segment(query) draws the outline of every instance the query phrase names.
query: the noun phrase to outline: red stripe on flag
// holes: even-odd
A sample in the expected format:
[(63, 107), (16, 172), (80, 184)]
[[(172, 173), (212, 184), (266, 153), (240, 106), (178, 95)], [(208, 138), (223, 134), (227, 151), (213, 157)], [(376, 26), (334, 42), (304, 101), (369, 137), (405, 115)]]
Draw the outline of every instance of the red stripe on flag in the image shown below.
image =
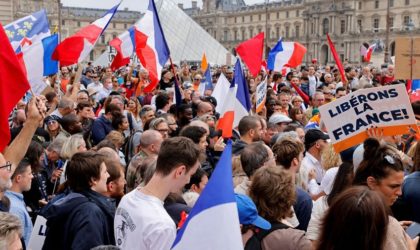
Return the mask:
[(29, 83), (22, 70), (22, 68), (5, 32), (2, 25), (0, 23), (0, 139), (0, 152), (2, 152), (10, 140), (11, 136), (8, 122), (8, 118), (14, 107), (30, 87)]
[(147, 69), (149, 73), (150, 83), (142, 90), (146, 93), (151, 92), (155, 89), (159, 81), (159, 77), (157, 71), (157, 63), (156, 59), (157, 59), (155, 52), (151, 47), (147, 45), (148, 36), (140, 31), (136, 30), (135, 33), (136, 53), (142, 65)]
[(222, 130), (222, 137), (225, 138), (231, 138), (232, 136), (233, 125), (234, 119), (234, 111), (228, 111), (224, 113), (223, 117), (222, 117), (219, 119), (217, 129)]
[(262, 32), (260, 33), (254, 37), (248, 40), (243, 42), (237, 46), (236, 50), (245, 64), (246, 64), (250, 72), (255, 78), (261, 70), (263, 53), (264, 41), (264, 32)]
[(60, 66), (66, 66), (71, 65), (77, 63), (81, 53), (84, 47), (84, 38), (82, 37), (73, 37), (75, 36), (67, 38), (58, 45), (53, 53), (52, 58), (52, 59), (56, 60), (60, 62)]

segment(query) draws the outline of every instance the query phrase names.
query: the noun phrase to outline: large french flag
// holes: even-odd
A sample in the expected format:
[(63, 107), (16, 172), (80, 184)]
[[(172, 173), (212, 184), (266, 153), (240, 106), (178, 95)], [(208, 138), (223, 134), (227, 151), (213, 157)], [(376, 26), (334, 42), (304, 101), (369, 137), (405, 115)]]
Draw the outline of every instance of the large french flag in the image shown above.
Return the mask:
[(238, 126), (239, 122), (243, 117), (248, 115), (251, 108), (251, 104), (249, 94), (249, 92), (243, 72), (241, 66), (239, 58), (235, 64), (234, 75), (234, 81), (231, 85), (226, 95), (225, 100), (221, 109), (220, 116), (217, 127), (218, 129), (222, 130), (222, 135), (224, 138), (228, 138), (232, 137), (232, 129)]
[(243, 245), (240, 230), (239, 218), (233, 189), (231, 156), (232, 152), (232, 144), (229, 140), (220, 159), (209, 181), (191, 211), (186, 221), (178, 232), (176, 239), (172, 247), (173, 250), (198, 249), (238, 250), (243, 249)]
[(155, 4), (153, 0), (149, 0), (149, 5), (144, 15), (136, 26), (136, 32), (139, 32), (135, 35), (136, 43), (137, 45), (140, 43), (136, 39), (140, 39), (142, 45), (145, 41), (145, 46), (137, 46), (136, 47), (136, 53), (143, 67), (145, 67), (149, 72), (150, 82), (151, 83), (144, 88), (144, 92), (150, 92), (155, 89), (159, 81), (163, 67), (168, 60), (170, 55), (170, 52), (163, 33), (157, 12)]
[(304, 46), (299, 43), (295, 42), (283, 42), (281, 38), (273, 49), (269, 53), (267, 65), (268, 69), (273, 70), (280, 72), (285, 67), (293, 68), (297, 67), (301, 64), (305, 54), (307, 50)]
[(58, 70), (58, 62), (51, 59), (52, 52), (58, 44), (58, 35), (56, 34), (51, 35), (46, 10), (41, 10), (12, 22), (4, 27), (12, 46), (16, 53), (21, 65), (34, 93), (39, 94), (44, 90), (47, 85), (43, 80), (44, 76), (55, 74)]
[(69, 37), (60, 43), (55, 50), (52, 56), (53, 59), (59, 61), (61, 66), (66, 66), (82, 62), (89, 54), (93, 48), (99, 38), (105, 30), (115, 14), (121, 2), (115, 6), (108, 11), (105, 15), (87, 26), (86, 26), (70, 37)]

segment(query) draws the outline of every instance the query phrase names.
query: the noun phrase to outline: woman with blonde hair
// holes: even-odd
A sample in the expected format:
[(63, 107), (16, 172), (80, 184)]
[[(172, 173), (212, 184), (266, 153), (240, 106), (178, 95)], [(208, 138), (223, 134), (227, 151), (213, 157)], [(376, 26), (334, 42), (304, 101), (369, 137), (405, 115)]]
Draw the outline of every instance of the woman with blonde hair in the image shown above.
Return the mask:
[(75, 134), (71, 136), (70, 136), (64, 143), (62, 148), (60, 152), (60, 157), (64, 160), (65, 160), (63, 167), (63, 172), (60, 177), (60, 184), (64, 183), (66, 179), (65, 178), (65, 174), (68, 161), (72, 158), (73, 155), (79, 152), (83, 152), (87, 151), (86, 144), (81, 134)]
[(139, 114), (142, 107), (140, 103), (137, 98), (138, 97), (130, 97), (129, 101), (128, 99), (127, 107), (126, 109), (131, 113), (133, 117), (140, 126), (142, 127), (142, 122)]
[[(271, 223), (272, 227), (269, 231), (262, 230), (265, 236), (261, 240), (261, 248), (266, 250), (277, 249), (311, 249), (311, 242), (305, 237), (305, 232), (294, 228), (285, 220), (293, 214), (292, 207), (296, 200), (295, 187), (291, 174), (277, 166), (265, 166), (260, 168), (254, 173), (249, 191), (249, 195), (255, 203), (259, 212), (259, 215), (267, 220)], [(259, 232), (254, 232), (258, 234)]]
[(105, 139), (111, 142), (115, 147), (115, 148), (117, 151), (120, 158), (120, 162), (124, 167), (127, 165), (125, 159), (125, 157), (121, 149), (125, 142), (125, 139), (122, 133), (118, 131), (114, 130), (113, 129), (105, 138)]

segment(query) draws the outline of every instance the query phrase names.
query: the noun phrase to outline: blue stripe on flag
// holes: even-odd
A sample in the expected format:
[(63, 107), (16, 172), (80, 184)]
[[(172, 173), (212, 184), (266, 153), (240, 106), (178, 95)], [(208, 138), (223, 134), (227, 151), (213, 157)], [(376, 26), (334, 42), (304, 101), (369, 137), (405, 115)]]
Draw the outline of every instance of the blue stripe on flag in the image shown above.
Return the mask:
[(148, 10), (153, 12), (153, 22), (155, 38), (155, 50), (157, 51), (159, 64), (162, 66), (166, 63), (169, 58), (170, 52), (169, 53), (169, 48), (166, 42), (166, 41), (159, 19), (154, 0), (149, 0), (149, 3)]
[(273, 70), (275, 65), (275, 61), (277, 53), (282, 52), (283, 50), (282, 44), (282, 40), (281, 38), (278, 42), (269, 53), (267, 63), (267, 67), (269, 70)]
[(58, 61), (56, 61), (51, 58), (54, 51), (58, 44), (58, 34), (55, 34), (50, 36), (43, 39), (42, 42), (44, 50), (44, 56), (43, 60), (44, 66), (44, 70), (43, 75), (45, 76), (52, 75), (58, 72)]
[(413, 91), (417, 91), (415, 90), (420, 89), (420, 79), (413, 79), (412, 81), (412, 85), (411, 87)]
[(238, 58), (237, 61), (235, 65), (234, 74), (234, 82), (237, 86), (238, 87), (236, 97), (245, 109), (248, 111), (251, 109), (251, 104), (249, 95), (249, 91), (247, 85), (241, 66), (240, 61)]
[[(182, 227), (178, 232), (172, 248), (178, 244), (181, 241), (182, 237), (188, 237), (188, 235), (184, 236), (184, 232), (190, 221), (196, 216), (202, 212), (215, 206), (227, 203), (237, 202), (234, 193), (232, 177), (232, 164), (231, 160), (232, 152), (232, 142), (229, 140), (215, 169), (211, 177), (188, 216), (186, 221)], [(215, 228), (209, 228), (209, 232), (212, 230), (218, 230)], [(207, 225), (200, 225), (205, 227)], [(219, 218), (213, 218), (216, 220)]]

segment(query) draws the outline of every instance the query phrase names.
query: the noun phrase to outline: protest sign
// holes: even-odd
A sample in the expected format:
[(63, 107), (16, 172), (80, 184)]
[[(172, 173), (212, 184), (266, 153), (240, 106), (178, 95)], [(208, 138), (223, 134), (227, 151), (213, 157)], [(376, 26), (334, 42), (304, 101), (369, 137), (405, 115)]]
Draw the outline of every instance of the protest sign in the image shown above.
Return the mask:
[(396, 47), (395, 50), (395, 79), (420, 79), (420, 71), (418, 70), (420, 62), (420, 38), (414, 38), (400, 37), (395, 40)]
[(256, 113), (257, 113), (261, 112), (264, 106), (265, 106), (267, 89), (267, 81), (265, 80), (259, 84), (256, 89)]
[(418, 131), (415, 117), (404, 84), (383, 87), (363, 89), (356, 91), (334, 101), (319, 108), (321, 119), (324, 123), (336, 151), (339, 152), (346, 149), (363, 142), (364, 140), (368, 138), (367, 129), (376, 126), (382, 129), (384, 135), (386, 136), (409, 133), (410, 128)]
[(42, 249), (43, 244), (44, 244), (46, 233), (46, 228), (47, 228), (46, 224), (47, 220), (42, 216), (38, 215), (35, 222), (31, 236), (29, 242), (27, 249), (35, 250), (40, 249)]

